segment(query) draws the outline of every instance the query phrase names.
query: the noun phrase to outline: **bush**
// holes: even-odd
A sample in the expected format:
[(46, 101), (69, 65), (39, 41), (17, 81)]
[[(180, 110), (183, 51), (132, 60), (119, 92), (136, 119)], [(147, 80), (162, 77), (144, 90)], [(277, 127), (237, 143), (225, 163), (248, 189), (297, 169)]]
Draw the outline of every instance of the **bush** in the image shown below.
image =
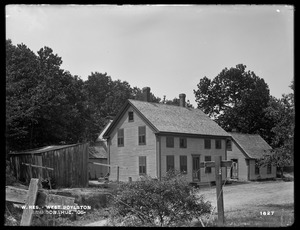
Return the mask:
[(142, 181), (131, 182), (127, 183), (122, 183), (118, 189), (114, 204), (114, 211), (111, 216), (111, 223), (120, 224), (127, 226), (178, 226), (190, 222), (194, 219), (210, 213), (212, 207), (210, 202), (205, 202), (202, 196), (196, 194), (198, 190), (189, 185), (184, 176), (176, 172), (169, 172), (166, 177), (160, 180), (155, 180), (149, 177), (144, 177)]

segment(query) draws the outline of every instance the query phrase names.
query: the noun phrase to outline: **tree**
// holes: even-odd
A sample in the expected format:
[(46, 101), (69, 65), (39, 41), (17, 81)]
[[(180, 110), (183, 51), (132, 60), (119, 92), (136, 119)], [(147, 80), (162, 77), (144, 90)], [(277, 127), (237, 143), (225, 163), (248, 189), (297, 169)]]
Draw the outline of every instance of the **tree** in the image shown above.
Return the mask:
[(105, 125), (108, 119), (109, 119), (108, 114), (104, 109), (103, 106), (108, 95), (111, 90), (112, 86), (112, 81), (111, 77), (107, 75), (107, 73), (102, 74), (97, 72), (93, 73), (87, 77), (89, 78), (84, 82), (84, 92), (86, 96), (86, 100), (87, 112), (89, 120), (86, 125), (87, 134), (90, 141), (94, 141), (98, 136), (101, 130)]
[(7, 151), (14, 149), (13, 145), (17, 148), (24, 148), (30, 141), (32, 126), (37, 123), (38, 116), (34, 116), (39, 105), (34, 103), (35, 94), (34, 89), (38, 86), (39, 72), (38, 73), (39, 64), (36, 55), (28, 48), (24, 44), (20, 44), (15, 47), (10, 40), (6, 40), (6, 133)]
[[(271, 131), (273, 135), (272, 143), (271, 144), (273, 148), (272, 154), (266, 155), (266, 154), (258, 161), (258, 165), (264, 165), (271, 164), (275, 166), (279, 169), (281, 173), (281, 177), (283, 178), (283, 173), (284, 167), (289, 166), (293, 163), (294, 145), (294, 135), (295, 119), (294, 96), (294, 92), (289, 94), (283, 94), (281, 99), (277, 99), (273, 97), (270, 101), (269, 105), (266, 109), (266, 117), (275, 121), (275, 124)], [(290, 87), (294, 90), (294, 85), (293, 81)]]
[[(162, 102), (164, 104), (170, 105), (174, 105), (179, 106), (180, 104), (180, 99), (175, 97), (173, 100), (167, 100), (165, 94)], [(187, 99), (186, 106), (186, 107), (191, 108), (193, 108), (193, 105), (189, 103), (191, 102), (188, 100)]]
[[(141, 89), (137, 87), (134, 87), (132, 90), (132, 94), (131, 99), (142, 100), (140, 101), (144, 100), (144, 98), (143, 93)], [(161, 100), (161, 98), (157, 97), (152, 93), (150, 91), (150, 102), (159, 103)]]
[[(119, 80), (114, 81), (105, 72), (104, 74), (96, 72), (91, 74), (86, 81), (82, 81), (78, 76), (72, 76), (68, 71), (61, 69), (62, 58), (55, 54), (50, 47), (43, 47), (36, 54), (23, 44), (13, 45), (9, 38), (6, 42), (6, 152), (15, 151), (55, 144), (65, 144), (89, 141), (94, 141), (109, 119), (114, 118), (121, 108), (129, 98), (141, 97), (141, 90), (137, 88), (131, 88), (128, 82)], [(156, 102), (160, 102), (160, 98), (151, 95), (152, 100)]]
[(199, 88), (194, 91), (198, 108), (202, 110), (211, 117), (223, 128), (227, 131), (231, 131), (234, 128), (244, 133), (259, 133), (265, 138), (266, 131), (260, 129), (265, 128), (264, 109), (268, 106), (269, 96), (269, 89), (263, 78), (257, 77), (253, 71), (246, 71), (246, 65), (239, 64), (234, 68), (224, 69), (212, 80), (206, 77), (202, 78), (197, 86)]
[(142, 181), (138, 181), (127, 183), (123, 183), (118, 190), (114, 205), (115, 210), (112, 217), (117, 223), (119, 219), (126, 226), (177, 226), (180, 224), (185, 224), (195, 218), (199, 219), (203, 215), (209, 214), (211, 210), (211, 203), (204, 200), (203, 196), (197, 194), (197, 190), (190, 186), (183, 175), (176, 172), (168, 172), (167, 176), (159, 180), (155, 180), (149, 177), (144, 177)]
[(11, 44), (11, 40), (6, 40), (6, 52), (7, 56), (6, 61), (6, 135), (7, 151), (25, 149), (39, 147), (44, 145), (64, 143), (75, 143), (83, 139), (83, 130), (85, 126), (83, 122), (84, 109), (83, 104), (84, 96), (81, 88), (83, 84), (82, 80), (77, 77), (73, 77), (70, 73), (61, 69), (62, 59), (55, 54), (51, 48), (45, 47), (39, 50), (37, 55), (23, 44), (15, 46)]

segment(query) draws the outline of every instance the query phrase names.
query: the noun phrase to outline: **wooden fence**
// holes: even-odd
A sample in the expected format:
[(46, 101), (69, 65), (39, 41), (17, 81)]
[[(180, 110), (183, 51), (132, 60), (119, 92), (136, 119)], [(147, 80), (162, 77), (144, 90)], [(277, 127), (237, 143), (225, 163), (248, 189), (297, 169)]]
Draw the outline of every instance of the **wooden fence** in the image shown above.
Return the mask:
[(25, 165), (23, 163), (53, 168), (54, 170), (48, 172), (50, 177), (54, 179), (57, 187), (88, 187), (88, 143), (84, 144), (79, 144), (64, 146), (57, 146), (54, 148), (46, 148), (44, 151), (40, 150), (29, 151), (10, 154), (10, 158), (13, 170), (15, 174), (17, 179), (21, 181), (26, 181), (29, 183), (31, 178), (48, 178), (47, 171), (42, 168), (32, 168)]
[(50, 206), (65, 206), (67, 205), (73, 207), (78, 205), (74, 203), (75, 199), (74, 197), (69, 197), (52, 194), (44, 191), (39, 188), (39, 179), (33, 177), (30, 182), (28, 190), (18, 188), (11, 186), (6, 186), (6, 201), (21, 204), (25, 204), (20, 225), (21, 226), (30, 226), (35, 209), (29, 207), (34, 207), (38, 206), (43, 207), (47, 205)]

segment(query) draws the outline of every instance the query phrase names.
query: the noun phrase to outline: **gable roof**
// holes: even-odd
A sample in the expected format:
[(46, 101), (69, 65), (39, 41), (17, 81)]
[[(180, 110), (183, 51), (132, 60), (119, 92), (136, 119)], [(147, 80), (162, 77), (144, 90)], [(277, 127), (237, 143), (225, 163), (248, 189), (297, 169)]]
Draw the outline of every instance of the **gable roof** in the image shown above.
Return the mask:
[(96, 140), (96, 142), (99, 141), (105, 141), (105, 139), (103, 137), (104, 134), (109, 127), (113, 121), (114, 120), (109, 120), (108, 122), (103, 129)]
[(154, 131), (156, 133), (175, 133), (197, 135), (220, 136), (225, 137), (229, 137), (230, 135), (204, 113), (200, 110), (196, 109), (171, 105), (156, 103), (141, 101), (129, 99), (125, 105), (116, 117), (113, 122), (103, 136), (108, 136), (125, 112), (130, 105)]
[(230, 133), (232, 137), (234, 142), (237, 144), (247, 157), (253, 159), (257, 159), (261, 157), (266, 153), (270, 152), (272, 148), (260, 135), (256, 134), (246, 134), (240, 133), (232, 132)]

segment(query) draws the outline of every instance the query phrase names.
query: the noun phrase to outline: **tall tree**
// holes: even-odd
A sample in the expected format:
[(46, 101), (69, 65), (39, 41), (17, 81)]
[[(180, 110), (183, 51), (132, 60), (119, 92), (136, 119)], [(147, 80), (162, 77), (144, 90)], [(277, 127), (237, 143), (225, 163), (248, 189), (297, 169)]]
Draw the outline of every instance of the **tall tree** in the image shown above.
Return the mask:
[(109, 118), (109, 115), (105, 109), (105, 101), (107, 97), (111, 91), (113, 82), (110, 76), (105, 73), (103, 74), (98, 72), (92, 73), (88, 77), (88, 78), (84, 83), (84, 92), (86, 96), (87, 102), (87, 111), (89, 118), (86, 129), (87, 129), (88, 137), (89, 140), (94, 141), (97, 137), (101, 130), (104, 126)]
[(201, 79), (198, 85), (198, 89), (194, 91), (198, 108), (201, 109), (211, 117), (223, 128), (227, 131), (230, 131), (234, 128), (244, 133), (260, 133), (265, 138), (266, 131), (261, 129), (265, 127), (264, 122), (264, 109), (268, 106), (269, 96), (269, 90), (268, 86), (263, 79), (258, 77), (253, 71), (246, 71), (246, 65), (239, 64), (234, 68), (224, 69), (212, 80), (205, 77)]
[[(273, 154), (263, 156), (258, 163), (260, 165), (264, 165), (271, 164), (277, 166), (281, 173), (281, 177), (283, 177), (283, 171), (284, 167), (292, 165), (294, 160), (294, 137), (295, 119), (294, 92), (289, 94), (283, 94), (282, 98), (278, 99), (274, 98), (271, 99), (269, 105), (266, 109), (266, 117), (275, 121), (275, 124), (271, 131), (273, 135), (272, 143), (271, 144), (273, 148)], [(294, 90), (294, 85), (293, 81), (290, 87)]]
[[(84, 107), (82, 106), (84, 98), (80, 88), (83, 84), (81, 80), (60, 68), (63, 60), (55, 54), (51, 48), (47, 47), (40, 49), (37, 56), (28, 48), (24, 44), (13, 46), (11, 40), (6, 40), (6, 51), (7, 55), (6, 62), (6, 138), (8, 150), (16, 150), (32, 148), (50, 144), (69, 143), (73, 143), (82, 140), (82, 137), (84, 125), (81, 121)], [(82, 124), (76, 126), (73, 124)]]
[(32, 135), (32, 128), (38, 121), (38, 116), (36, 116), (36, 112), (39, 106), (34, 100), (35, 94), (35, 90), (38, 85), (39, 77), (39, 63), (35, 54), (28, 48), (23, 43), (16, 46), (13, 45), (11, 40), (6, 40), (6, 139), (8, 151), (15, 148), (13, 147), (22, 148), (26, 146), (30, 143)]

